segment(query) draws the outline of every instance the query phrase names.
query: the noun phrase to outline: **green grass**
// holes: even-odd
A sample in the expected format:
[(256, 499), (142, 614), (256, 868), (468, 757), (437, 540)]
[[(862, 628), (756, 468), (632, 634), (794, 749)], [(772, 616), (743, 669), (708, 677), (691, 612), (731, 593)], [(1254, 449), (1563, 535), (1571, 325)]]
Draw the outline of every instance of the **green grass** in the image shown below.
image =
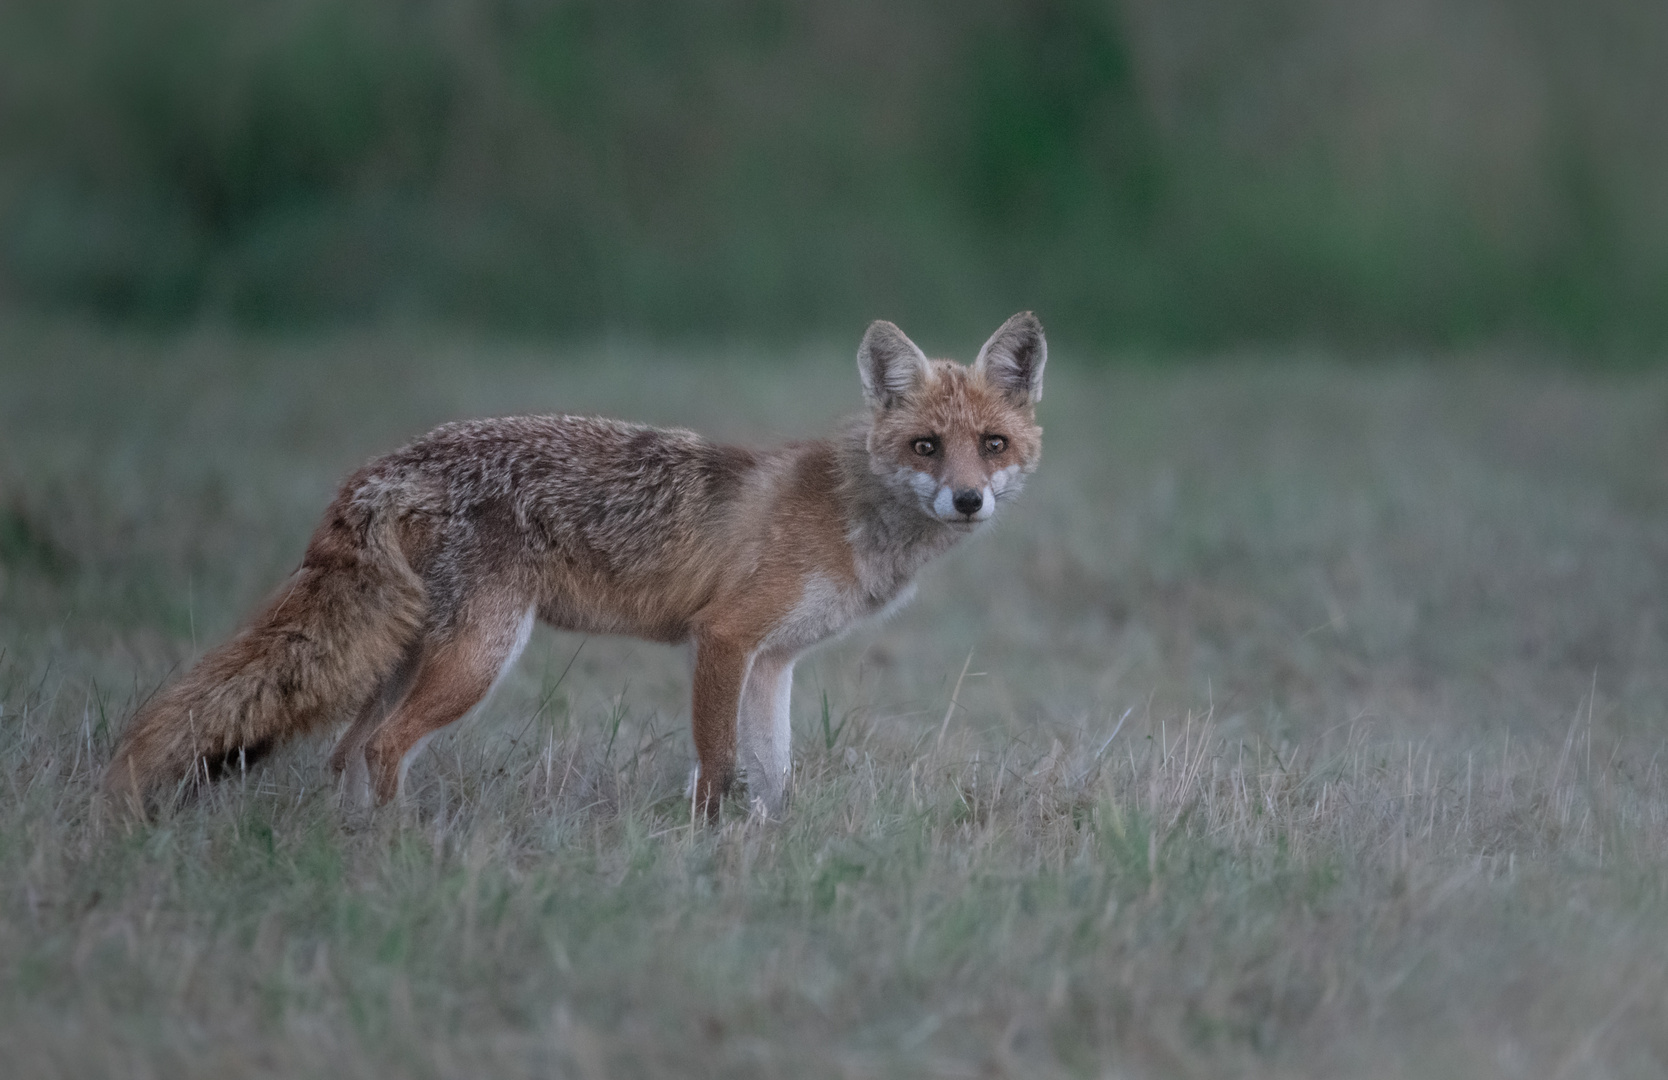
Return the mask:
[(1668, 618), (1668, 379), (1654, 373), (1587, 378), (1505, 357), (1411, 357), (1370, 367), (1254, 356), (1180, 369), (1096, 368), (1061, 354), (1047, 377), (1045, 463), (1014, 513), (927, 573), (914, 607), (803, 662), (794, 694), (796, 799), (786, 823), (690, 826), (684, 657), (660, 646), (605, 639), (581, 639), (543, 632), (481, 717), (436, 741), (413, 769), (408, 804), (353, 822), (334, 808), (320, 743), (299, 746), (151, 825), (99, 814), (92, 784), (133, 704), (235, 623), (293, 562), (335, 482), (358, 462), (445, 418), (520, 410), (593, 409), (760, 442), (826, 427), (859, 400), (847, 347), (679, 357), (627, 345), (511, 349), (390, 332), (283, 345), (203, 333), (159, 342), (17, 322), (0, 327), (0, 1056), (12, 1076), (1100, 1076), (1647, 1077), (1668, 1071)]

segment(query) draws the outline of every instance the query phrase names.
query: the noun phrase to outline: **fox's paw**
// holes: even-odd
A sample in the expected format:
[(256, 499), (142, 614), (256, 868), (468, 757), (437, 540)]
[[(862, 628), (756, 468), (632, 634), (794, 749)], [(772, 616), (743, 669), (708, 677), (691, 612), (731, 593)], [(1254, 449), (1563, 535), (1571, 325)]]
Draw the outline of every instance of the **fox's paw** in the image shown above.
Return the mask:
[(338, 774), (337, 790), (338, 804), (343, 813), (352, 817), (367, 816), (375, 809), (376, 804), (370, 781), (369, 771), (363, 752), (347, 755)]

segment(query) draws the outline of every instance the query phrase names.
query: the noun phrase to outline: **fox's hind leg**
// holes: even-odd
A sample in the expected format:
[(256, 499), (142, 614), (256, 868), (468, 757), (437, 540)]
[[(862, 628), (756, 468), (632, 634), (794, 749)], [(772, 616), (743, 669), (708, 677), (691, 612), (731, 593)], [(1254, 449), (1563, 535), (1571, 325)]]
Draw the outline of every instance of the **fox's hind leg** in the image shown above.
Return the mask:
[(535, 609), (503, 597), (473, 603), (448, 630), (432, 632), (425, 637), (410, 690), (394, 711), (369, 734), (363, 754), (373, 800), (382, 805), (399, 795), (410, 762), (429, 738), (460, 718), (483, 699), (524, 648), (531, 633)]
[(328, 762), (332, 772), (338, 779), (340, 792), (344, 806), (367, 807), (372, 804), (372, 793), (365, 753), (368, 742), (376, 730), (400, 703), (412, 686), (423, 652), (423, 645), (420, 639), (409, 648), (396, 668), (368, 700), (353, 723), (341, 736), (332, 751)]

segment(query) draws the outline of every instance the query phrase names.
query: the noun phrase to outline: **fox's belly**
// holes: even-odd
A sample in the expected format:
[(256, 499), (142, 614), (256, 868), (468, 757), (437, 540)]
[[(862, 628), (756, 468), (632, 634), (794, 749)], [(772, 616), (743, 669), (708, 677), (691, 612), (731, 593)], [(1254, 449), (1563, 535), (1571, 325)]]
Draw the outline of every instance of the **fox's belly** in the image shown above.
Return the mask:
[(562, 575), (556, 580), (546, 582), (537, 605), (539, 619), (559, 629), (589, 634), (630, 636), (658, 642), (677, 643), (689, 638), (691, 617), (701, 604), (701, 593), (684, 580), (631, 581), (599, 576)]

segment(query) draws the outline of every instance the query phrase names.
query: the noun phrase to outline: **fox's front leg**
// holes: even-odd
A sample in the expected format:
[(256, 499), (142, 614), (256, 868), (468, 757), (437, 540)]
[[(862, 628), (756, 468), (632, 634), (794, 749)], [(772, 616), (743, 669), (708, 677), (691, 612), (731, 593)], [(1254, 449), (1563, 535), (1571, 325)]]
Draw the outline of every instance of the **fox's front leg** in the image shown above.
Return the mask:
[(722, 799), (734, 781), (736, 773), (737, 714), (751, 661), (751, 650), (733, 641), (714, 636), (699, 638), (696, 643), (692, 701), (693, 739), (700, 765), (694, 796), (708, 818), (717, 818)]
[(779, 818), (785, 808), (791, 765), (791, 746), (790, 705), (793, 659), (760, 655), (755, 658), (748, 674), (739, 709), (740, 748), (749, 802), (755, 811), (771, 818)]

